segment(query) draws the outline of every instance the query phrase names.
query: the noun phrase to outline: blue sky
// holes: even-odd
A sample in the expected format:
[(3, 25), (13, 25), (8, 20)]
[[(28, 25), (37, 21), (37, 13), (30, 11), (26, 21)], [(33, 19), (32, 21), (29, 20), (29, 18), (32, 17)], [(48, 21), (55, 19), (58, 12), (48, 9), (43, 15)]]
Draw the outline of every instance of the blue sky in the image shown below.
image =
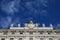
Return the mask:
[[(47, 25), (45, 26), (49, 26), (50, 23), (52, 23), (54, 28), (60, 28), (60, 17), (59, 19), (60, 15), (60, 1), (58, 0), (0, 0), (0, 28), (9, 28), (10, 24), (13, 23), (15, 27), (16, 26), (17, 26), (18, 23), (22, 24), (22, 25), (27, 22), (28, 23), (31, 19), (35, 24), (36, 22), (41, 24), (44, 23)], [(41, 26), (41, 25), (40, 24), (40, 26)]]

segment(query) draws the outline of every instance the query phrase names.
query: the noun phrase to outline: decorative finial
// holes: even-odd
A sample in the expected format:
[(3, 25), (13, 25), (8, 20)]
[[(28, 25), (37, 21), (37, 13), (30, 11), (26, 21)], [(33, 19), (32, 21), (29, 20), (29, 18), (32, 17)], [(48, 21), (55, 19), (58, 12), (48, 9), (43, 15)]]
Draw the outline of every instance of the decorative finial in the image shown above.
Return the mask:
[(50, 27), (53, 27), (52, 23), (51, 25), (50, 23)]
[(18, 24), (18, 28), (19, 27), (22, 25)]
[(38, 27), (38, 23), (34, 24), (37, 26), (35, 27)]
[(11, 24), (11, 27), (13, 27), (13, 24)]
[(29, 26), (27, 25), (29, 24), (25, 23), (25, 27)]
[(45, 24), (42, 24), (43, 27), (45, 27)]

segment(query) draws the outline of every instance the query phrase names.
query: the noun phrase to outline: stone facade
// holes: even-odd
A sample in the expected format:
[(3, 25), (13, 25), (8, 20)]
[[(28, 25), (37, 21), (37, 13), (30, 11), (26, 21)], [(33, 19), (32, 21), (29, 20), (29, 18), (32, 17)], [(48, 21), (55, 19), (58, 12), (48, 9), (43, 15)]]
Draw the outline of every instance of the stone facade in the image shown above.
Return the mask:
[(18, 24), (18, 27), (13, 27), (13, 25), (12, 23), (10, 29), (0, 29), (0, 40), (60, 40), (60, 30), (57, 30), (53, 29), (52, 23), (51, 25), (50, 23), (50, 27), (45, 27), (45, 24), (42, 24), (42, 27), (38, 27), (39, 24), (36, 23), (35, 25), (31, 20), (29, 24), (27, 24), (26, 22), (25, 27), (19, 27), (22, 25)]

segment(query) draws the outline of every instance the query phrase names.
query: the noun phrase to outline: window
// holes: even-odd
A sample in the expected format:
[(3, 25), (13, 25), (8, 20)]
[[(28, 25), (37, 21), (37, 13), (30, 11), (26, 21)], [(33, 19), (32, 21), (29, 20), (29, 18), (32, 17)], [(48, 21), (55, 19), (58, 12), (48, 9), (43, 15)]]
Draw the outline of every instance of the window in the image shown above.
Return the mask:
[(50, 35), (54, 33), (51, 31), (46, 32)]
[(40, 32), (40, 34), (43, 34), (45, 32)]
[(44, 40), (44, 38), (40, 38), (40, 40)]
[(52, 32), (48, 32), (49, 35), (53, 33)]
[(33, 40), (33, 38), (29, 38), (29, 40)]
[(53, 40), (53, 38), (49, 38), (49, 40)]
[(23, 32), (20, 32), (20, 34), (23, 34)]
[(19, 38), (19, 40), (22, 40), (22, 38)]
[(15, 34), (15, 32), (13, 31), (10, 32), (13, 34)]
[(10, 40), (14, 40), (14, 38), (10, 38)]
[(3, 34), (6, 35), (7, 33), (7, 31), (4, 31)]
[(49, 31), (48, 34), (51, 34)]
[(56, 32), (56, 34), (60, 34), (60, 32)]
[(43, 34), (41, 31), (40, 34)]
[(33, 34), (33, 32), (30, 32), (30, 34)]
[(5, 40), (5, 38), (0, 39), (3, 40)]

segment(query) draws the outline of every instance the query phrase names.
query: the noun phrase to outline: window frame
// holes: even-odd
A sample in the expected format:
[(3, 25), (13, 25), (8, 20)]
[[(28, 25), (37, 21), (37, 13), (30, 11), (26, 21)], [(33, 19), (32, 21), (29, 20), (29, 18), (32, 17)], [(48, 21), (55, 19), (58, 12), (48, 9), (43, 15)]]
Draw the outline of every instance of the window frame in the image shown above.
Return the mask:
[(30, 35), (34, 33), (32, 32), (31, 30), (29, 33)]
[(29, 38), (29, 40), (33, 40), (33, 38)]
[(19, 38), (19, 40), (22, 40), (22, 38)]
[(42, 38), (41, 36), (40, 40), (44, 40), (43, 36)]
[(14, 40), (14, 38), (10, 38), (10, 39), (11, 40), (11, 39)]
[(53, 38), (49, 38), (49, 40), (53, 40)]

